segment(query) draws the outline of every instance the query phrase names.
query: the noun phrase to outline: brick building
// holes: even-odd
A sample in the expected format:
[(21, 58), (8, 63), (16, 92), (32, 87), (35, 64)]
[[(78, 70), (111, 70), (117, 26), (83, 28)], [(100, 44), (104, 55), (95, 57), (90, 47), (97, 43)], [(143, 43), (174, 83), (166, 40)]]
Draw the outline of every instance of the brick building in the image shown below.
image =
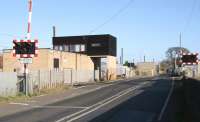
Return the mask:
[[(107, 61), (107, 67), (106, 71), (107, 79), (111, 80), (116, 78), (116, 52), (117, 46), (116, 39), (114, 36), (107, 34), (104, 35), (91, 35), (77, 36), (57, 37), (53, 37), (53, 49), (47, 48), (39, 49), (38, 57), (33, 58), (33, 63), (28, 65), (28, 69), (32, 71), (37, 70), (55, 70), (53, 69), (60, 70), (68, 69), (77, 70), (91, 70), (93, 71), (98, 70), (99, 72), (99, 76), (97, 77), (101, 78), (101, 59), (106, 57)], [(11, 72), (15, 71), (23, 73), (23, 64), (20, 63), (16, 57), (13, 57), (12, 51), (13, 50), (9, 49), (3, 51), (3, 72)]]
[[(53, 37), (53, 49), (63, 51), (76, 53), (80, 54), (84, 54), (90, 57), (92, 60), (94, 64), (94, 69), (100, 71), (99, 73), (99, 77), (103, 79), (105, 79), (105, 78), (102, 78), (102, 72), (106, 72), (106, 78), (107, 79), (109, 80), (112, 79), (116, 79), (117, 73), (116, 74), (117, 64), (116, 66), (117, 58), (116, 60), (117, 52), (117, 38), (109, 34), (105, 34), (101, 35), (91, 35), (71, 36), (67, 36), (57, 37)], [(102, 69), (101, 62), (102, 64), (102, 59), (107, 59), (106, 64), (106, 71), (103, 71)]]
[[(48, 48), (42, 48), (44, 49), (39, 49), (39, 52), (38, 57), (33, 58), (33, 63), (28, 65), (28, 68), (33, 71), (36, 70), (51, 70), (55, 69), (60, 70), (66, 69), (81, 70), (94, 70), (94, 65), (91, 59), (91, 58), (86, 55), (60, 51), (53, 50)], [(3, 55), (3, 71), (6, 72), (11, 72), (15, 71), (22, 72), (23, 70), (23, 64), (20, 63), (16, 57), (13, 57), (12, 50), (4, 50)]]

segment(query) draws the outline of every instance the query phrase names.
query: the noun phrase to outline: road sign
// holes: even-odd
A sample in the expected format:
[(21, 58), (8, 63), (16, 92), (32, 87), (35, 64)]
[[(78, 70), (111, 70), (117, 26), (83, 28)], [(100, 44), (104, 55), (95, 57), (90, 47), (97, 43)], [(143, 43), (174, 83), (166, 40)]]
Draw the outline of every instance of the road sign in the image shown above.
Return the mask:
[(19, 59), (20, 63), (25, 64), (32, 64), (33, 63), (32, 58), (21, 58)]

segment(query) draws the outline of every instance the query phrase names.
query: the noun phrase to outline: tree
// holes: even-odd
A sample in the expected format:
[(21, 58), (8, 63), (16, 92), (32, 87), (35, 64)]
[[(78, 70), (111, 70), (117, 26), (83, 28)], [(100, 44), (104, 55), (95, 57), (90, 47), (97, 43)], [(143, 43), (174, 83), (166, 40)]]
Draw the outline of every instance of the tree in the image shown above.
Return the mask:
[(129, 62), (127, 61), (125, 61), (124, 66), (128, 66), (129, 64)]
[(184, 53), (189, 53), (190, 51), (186, 48), (182, 48), (184, 47), (180, 48), (182, 47), (173, 47), (169, 48), (166, 52), (166, 56), (168, 60), (174, 60), (175, 56), (176, 58), (178, 54), (179, 56), (181, 52)]
[(181, 58), (180, 59), (181, 52), (183, 53), (187, 53), (191, 52), (186, 48), (182, 48), (184, 47), (180, 48), (182, 47), (173, 47), (169, 48), (166, 52), (166, 55), (167, 59), (163, 60), (160, 64), (161, 70), (166, 71), (166, 70), (171, 68), (175, 68), (175, 61), (179, 62)]

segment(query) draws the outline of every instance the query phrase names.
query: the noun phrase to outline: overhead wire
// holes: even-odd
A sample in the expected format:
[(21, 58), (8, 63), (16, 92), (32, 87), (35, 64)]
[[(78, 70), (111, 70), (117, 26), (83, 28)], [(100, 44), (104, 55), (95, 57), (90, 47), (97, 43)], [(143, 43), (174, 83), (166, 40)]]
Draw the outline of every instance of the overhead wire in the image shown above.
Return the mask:
[[(88, 33), (91, 34), (95, 32), (109, 23), (117, 17), (123, 12), (131, 6), (134, 1), (135, 3), (135, 0), (130, 0), (126, 3), (128, 4), (126, 4), (122, 7), (114, 14), (111, 16), (105, 21), (99, 25), (97, 26)], [(15, 35), (4, 33), (0, 33), (0, 35), (5, 36), (6, 36), (14, 38), (22, 38), (20, 37)], [(1, 44), (0, 46), (2, 46)]]
[(97, 26), (88, 33), (91, 34), (95, 32), (109, 23), (117, 17), (124, 11), (129, 8), (132, 4), (132, 3), (136, 1), (134, 0), (129, 0), (128, 3), (121, 8), (114, 14), (111, 16), (105, 21), (99, 25)]
[(191, 10), (187, 19), (186, 19), (184, 27), (182, 32), (180, 33), (185, 33), (189, 27), (192, 21), (194, 14), (195, 9), (196, 7), (195, 8), (197, 1), (198, 0), (193, 0), (193, 2)]

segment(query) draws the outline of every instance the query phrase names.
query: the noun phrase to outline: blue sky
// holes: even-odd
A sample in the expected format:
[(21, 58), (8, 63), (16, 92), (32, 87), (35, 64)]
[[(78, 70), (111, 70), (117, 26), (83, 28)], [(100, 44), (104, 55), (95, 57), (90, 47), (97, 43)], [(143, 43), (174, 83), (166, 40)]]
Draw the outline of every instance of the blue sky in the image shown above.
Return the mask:
[[(194, 52), (199, 52), (200, 40), (199, 42), (200, 34), (200, 1), (196, 0), (136, 0), (126, 9), (111, 21), (104, 26), (93, 33), (94, 34), (104, 34), (108, 33), (118, 37), (118, 57), (120, 54), (120, 50), (123, 46), (124, 50), (125, 59), (132, 60), (133, 58), (137, 61), (141, 61), (144, 54), (150, 62), (154, 57), (156, 61), (158, 61), (165, 58), (165, 52), (169, 47), (178, 46), (179, 33), (183, 31), (183, 46)], [(127, 4), (130, 0), (33, 0), (32, 34), (32, 38), (39, 38), (40, 47), (51, 47), (52, 27), (54, 24), (57, 28), (57, 36), (65, 36), (89, 34), (89, 32), (106, 21), (112, 16), (121, 8)], [(0, 6), (0, 14), (1, 18), (0, 27), (0, 41), (2, 42), (0, 45), (0, 49), (12, 47), (12, 40), (15, 38), (24, 38), (27, 30), (27, 18), (28, 20), (27, 0), (2, 0)], [(14, 36), (6, 36), (8, 34)]]

